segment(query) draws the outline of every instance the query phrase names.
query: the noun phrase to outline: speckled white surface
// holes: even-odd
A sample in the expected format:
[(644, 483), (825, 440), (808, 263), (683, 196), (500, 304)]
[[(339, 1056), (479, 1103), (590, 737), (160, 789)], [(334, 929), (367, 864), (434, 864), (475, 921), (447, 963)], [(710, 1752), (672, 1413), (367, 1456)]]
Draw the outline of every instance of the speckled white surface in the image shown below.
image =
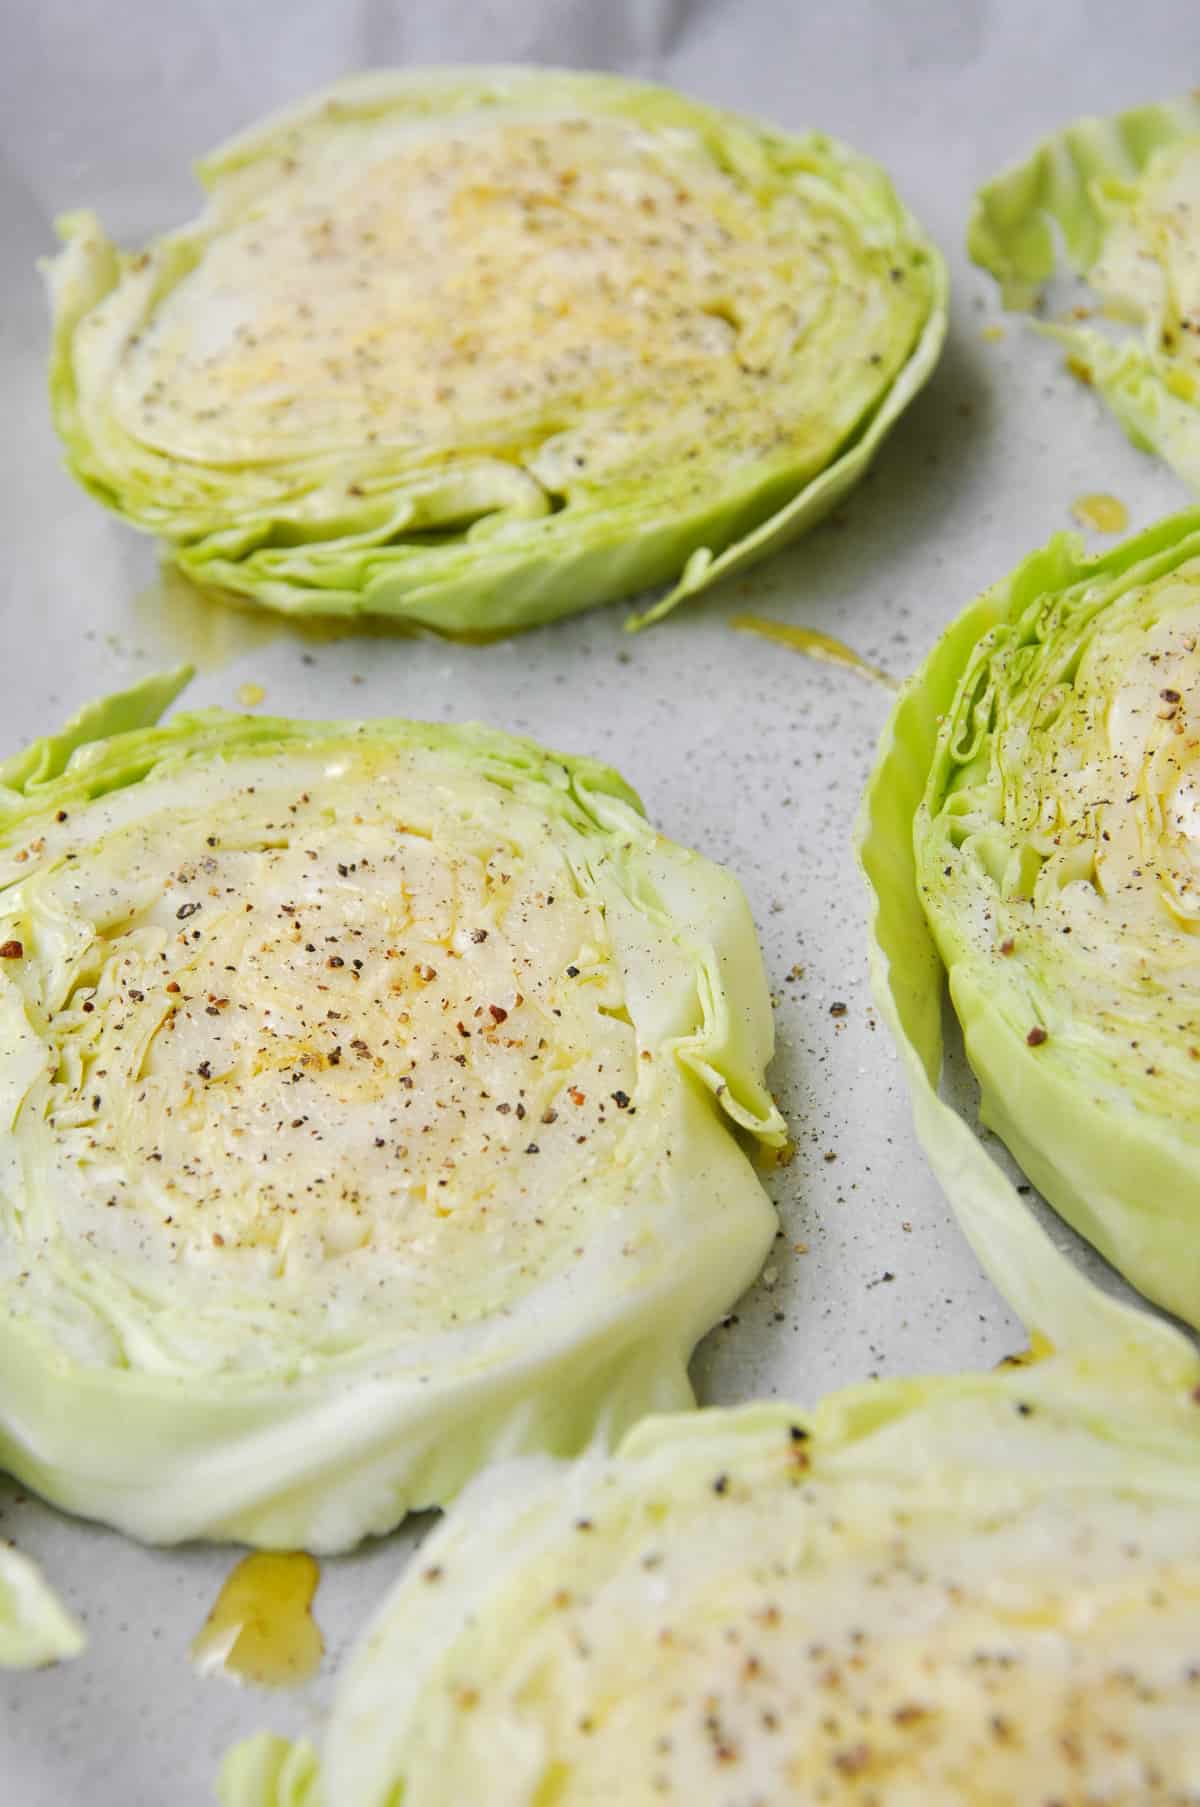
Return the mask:
[[(1066, 118), (1165, 96), (1193, 77), (1198, 32), (1192, 1), (867, 0), (542, 0), (351, 0), (348, 4), (47, 0), (6, 15), (0, 86), (0, 387), (5, 413), (0, 442), (0, 754), (52, 725), (84, 700), (183, 654), (202, 667), (188, 701), (233, 704), (240, 683), (262, 683), (272, 712), (476, 717), (617, 763), (666, 832), (733, 866), (748, 888), (778, 1000), (779, 1051), (772, 1078), (799, 1145), (795, 1162), (771, 1181), (785, 1228), (766, 1277), (700, 1351), (694, 1371), (703, 1399), (728, 1402), (765, 1391), (810, 1400), (831, 1385), (876, 1374), (991, 1364), (1022, 1338), (961, 1240), (916, 1146), (892, 1048), (868, 1001), (860, 885), (849, 848), (852, 818), (889, 700), (883, 689), (730, 630), (729, 616), (745, 607), (834, 633), (897, 674), (909, 669), (950, 614), (1068, 520), (1071, 500), (1089, 490), (1116, 492), (1138, 527), (1186, 502), (1177, 479), (1130, 449), (1096, 400), (1062, 372), (1057, 351), (1012, 323), (998, 342), (983, 337), (995, 303), (961, 250), (967, 205), (977, 183)], [(882, 159), (949, 256), (955, 288), (951, 337), (940, 369), (848, 506), (806, 542), (633, 640), (617, 607), (484, 650), (426, 641), (301, 639), (278, 624), (208, 610), (158, 575), (154, 550), (87, 500), (61, 472), (43, 398), (44, 313), (33, 260), (51, 250), (54, 212), (87, 203), (131, 241), (190, 215), (189, 159), (256, 114), (358, 65), (457, 59), (589, 63), (669, 80), (706, 99), (837, 133)], [(320, 1721), (341, 1652), (412, 1546), (416, 1530), (326, 1566), (316, 1609), (329, 1649), (319, 1680), (301, 1695), (267, 1696), (194, 1674), (186, 1651), (234, 1557), (226, 1550), (147, 1551), (48, 1511), (0, 1479), (0, 1531), (42, 1560), (90, 1632), (87, 1654), (55, 1671), (0, 1679), (0, 1807), (200, 1807), (226, 1743), (266, 1722), (285, 1731)]]

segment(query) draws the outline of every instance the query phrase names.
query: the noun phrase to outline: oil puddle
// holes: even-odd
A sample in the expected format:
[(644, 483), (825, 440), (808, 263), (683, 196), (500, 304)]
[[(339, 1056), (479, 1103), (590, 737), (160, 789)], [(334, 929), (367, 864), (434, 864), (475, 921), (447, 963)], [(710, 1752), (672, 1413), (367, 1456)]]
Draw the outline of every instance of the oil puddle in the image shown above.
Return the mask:
[(1128, 527), (1129, 517), (1125, 506), (1117, 497), (1104, 493), (1092, 493), (1077, 498), (1071, 506), (1071, 513), (1079, 524), (1105, 534), (1115, 534), (1123, 532)]
[(318, 645), (342, 638), (354, 632), (354, 624), (330, 619), (299, 620), (253, 605), (224, 591), (200, 588), (171, 566), (163, 566), (156, 580), (133, 597), (129, 629), (149, 661), (188, 662), (201, 671), (213, 671), (260, 651), (285, 638)]
[(317, 1560), (304, 1552), (282, 1553), (252, 1553), (238, 1563), (227, 1578), (202, 1628), (189, 1649), (194, 1666), (204, 1675), (221, 1674), (235, 1680), (276, 1688), (296, 1685), (312, 1677), (319, 1667), (325, 1646), (311, 1609), (321, 1574)]

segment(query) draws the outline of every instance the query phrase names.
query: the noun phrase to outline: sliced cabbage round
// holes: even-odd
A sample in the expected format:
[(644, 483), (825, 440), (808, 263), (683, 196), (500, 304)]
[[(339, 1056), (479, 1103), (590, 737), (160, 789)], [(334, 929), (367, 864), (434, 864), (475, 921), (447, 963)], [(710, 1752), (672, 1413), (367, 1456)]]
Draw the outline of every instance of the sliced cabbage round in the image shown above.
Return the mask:
[(0, 1668), (20, 1669), (42, 1667), (77, 1655), (84, 1647), (86, 1639), (80, 1627), (49, 1586), (33, 1561), (11, 1546), (0, 1542)]
[(1185, 1801), (1200, 1766), (1200, 1360), (1177, 1336), (1153, 1353), (1138, 1342), (992, 1373), (861, 1386), (830, 1396), (812, 1416), (777, 1402), (642, 1423), (613, 1458), (594, 1455), (569, 1469), (514, 1463), (481, 1479), (421, 1551), (368, 1630), (342, 1681), (320, 1763), (311, 1747), (260, 1735), (228, 1755), (218, 1791), (225, 1807), (418, 1807), (485, 1801), (498, 1807), (656, 1807), (663, 1799), (700, 1807), (757, 1802), (1022, 1806), (1041, 1801)]
[(1055, 272), (1060, 239), (1071, 269), (1088, 279), (1099, 324), (1069, 318), (1041, 328), (1066, 346), (1074, 373), (1100, 390), (1135, 446), (1158, 453), (1195, 487), (1200, 488), (1200, 95), (1194, 93), (1173, 102), (1139, 108), (1108, 119), (1083, 119), (1043, 142), (1029, 159), (984, 188), (976, 198), (968, 236), (969, 254), (1000, 281), (1006, 306), (1029, 307)]
[(877, 992), (907, 1060), (921, 1137), (984, 1262), (1027, 1324), (1042, 1331), (1127, 1309), (1099, 1296), (1051, 1244), (960, 1117), (934, 1095), (941, 1055), (940, 1015), (943, 971), (980, 1087), (982, 1120), (1002, 1137), (1046, 1199), (1145, 1295), (1200, 1326), (1200, 813), (1200, 509), (1164, 522), (1098, 558), (1084, 558), (1078, 537), (1062, 534), (977, 600), (947, 631), (904, 691), (885, 736), (860, 823), (861, 852), (875, 895), (873, 964)]
[(397, 617), (454, 634), (498, 635), (656, 585), (672, 585), (656, 614), (819, 518), (863, 471), (879, 440), (931, 371), (946, 331), (945, 266), (875, 164), (818, 133), (789, 136), (653, 86), (602, 75), (478, 68), (376, 73), (341, 83), (235, 139), (199, 165), (210, 203), (198, 221), (133, 256), (118, 252), (88, 212), (61, 221), (66, 248), (49, 268), (54, 324), (50, 396), (71, 469), (95, 496), (164, 542), (187, 574), (286, 612)]
[(785, 1133), (762, 1077), (773, 1043), (768, 995), (748, 905), (730, 874), (656, 835), (614, 772), (477, 726), (300, 722), (202, 711), (150, 726), (187, 675), (179, 673), (98, 706), (0, 771), (0, 1464), (57, 1503), (156, 1542), (203, 1536), (332, 1551), (451, 1496), (491, 1456), (529, 1449), (573, 1453), (595, 1434), (616, 1435), (648, 1410), (691, 1403), (685, 1365), (694, 1344), (753, 1278), (776, 1228), (771, 1205), (731, 1127), (770, 1145)]

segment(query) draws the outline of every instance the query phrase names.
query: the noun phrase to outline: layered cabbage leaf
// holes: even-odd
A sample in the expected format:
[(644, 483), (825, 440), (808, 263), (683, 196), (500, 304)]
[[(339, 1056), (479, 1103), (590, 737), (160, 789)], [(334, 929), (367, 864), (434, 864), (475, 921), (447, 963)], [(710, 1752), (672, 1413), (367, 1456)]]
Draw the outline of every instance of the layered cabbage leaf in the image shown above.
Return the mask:
[(982, 189), (975, 201), (968, 237), (969, 254), (999, 281), (1006, 305), (1019, 308), (1039, 304), (1062, 254), (1070, 271), (1085, 279), (1091, 294), (1081, 303), (1077, 289), (1041, 328), (1064, 346), (1073, 373), (1099, 390), (1136, 446), (1159, 454), (1192, 486), (1200, 489), (1200, 95), (1193, 93), (1174, 101), (1076, 122), (1040, 144), (1029, 158)]
[(860, 1807), (869, 1802), (1025, 1807), (1035, 1801), (1184, 1801), (1200, 1765), (1200, 1358), (1164, 1326), (1162, 1339), (1127, 1339), (990, 1373), (864, 1384), (827, 1397), (812, 1414), (776, 1401), (643, 1422), (612, 1458), (594, 1452), (574, 1466), (508, 1464), (477, 1481), (385, 1600), (344, 1673), (322, 1751), (262, 1733), (229, 1753), (218, 1790), (224, 1807), (423, 1807), (486, 1801), (501, 1807), (766, 1803)]
[(104, 701), (0, 769), (0, 1464), (56, 1503), (155, 1542), (200, 1537), (336, 1550), (451, 1495), (493, 1455), (537, 1448), (569, 1453), (655, 1409), (689, 1404), (689, 1352), (754, 1276), (775, 1231), (775, 1215), (746, 1151), (785, 1138), (763, 1076), (773, 1043), (769, 999), (749, 907), (730, 874), (654, 833), (629, 788), (608, 768), (477, 726), (297, 721), (199, 710), (153, 725), (186, 672)]
[(1081, 1333), (1091, 1319), (1128, 1310), (1096, 1292), (1043, 1230), (962, 1117), (937, 1095), (944, 977), (979, 1086), (981, 1120), (1001, 1137), (1044, 1197), (1145, 1296), (1200, 1326), (1200, 781), (1200, 511), (1189, 511), (1091, 559), (1076, 536), (1062, 534), (975, 601), (943, 635), (896, 705), (864, 803), (859, 847), (874, 894), (873, 969), (877, 995), (905, 1056), (921, 1138), (984, 1263), (1029, 1327), (1043, 1331), (1067, 1316)]
[(51, 401), (71, 469), (96, 497), (160, 540), (193, 579), (292, 614), (388, 617), (458, 635), (489, 637), (662, 585), (656, 615), (819, 518), (850, 485), (935, 363), (947, 323), (944, 263), (874, 163), (819, 133), (789, 135), (653, 86), (609, 76), (514, 68), (378, 72), (346, 81), (240, 135), (199, 164), (209, 204), (199, 219), (135, 254), (118, 251), (90, 212), (63, 218), (64, 251), (48, 268), (54, 316)]

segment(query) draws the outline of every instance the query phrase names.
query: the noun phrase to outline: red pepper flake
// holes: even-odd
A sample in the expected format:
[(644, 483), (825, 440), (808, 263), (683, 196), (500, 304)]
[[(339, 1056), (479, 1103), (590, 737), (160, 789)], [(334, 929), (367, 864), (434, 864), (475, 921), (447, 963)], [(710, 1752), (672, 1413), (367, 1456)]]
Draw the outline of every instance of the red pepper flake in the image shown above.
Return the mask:
[(573, 1087), (568, 1089), (568, 1095), (572, 1102), (577, 1107), (582, 1107), (586, 1102), (586, 1094), (577, 1088)]
[(343, 968), (345, 963), (343, 957), (336, 955), (332, 955), (327, 958), (326, 963), (327, 968), (332, 969), (338, 969)]
[(0, 947), (0, 958), (7, 959), (21, 959), (24, 955), (24, 947), (22, 942), (18, 939), (13, 938), (5, 941)]
[(1028, 1033), (1026, 1038), (1027, 1046), (1036, 1047), (1043, 1045), (1048, 1039), (1048, 1031), (1040, 1025), (1035, 1025)]
[(1014, 951), (1015, 944), (1012, 937), (1007, 937), (1001, 942), (999, 950), (1002, 956), (1011, 956)]
[(225, 1239), (222, 1234), (218, 1232), (214, 1232), (212, 1236), (212, 1241), (214, 1246), (221, 1247), (225, 1246)]
[(492, 1017), (497, 1024), (503, 1023), (507, 1019), (509, 1012), (504, 1008), (493, 1003), (487, 1007)]
[(179, 983), (173, 980), (168, 982), (165, 988), (169, 994), (179, 994), (181, 990)]

